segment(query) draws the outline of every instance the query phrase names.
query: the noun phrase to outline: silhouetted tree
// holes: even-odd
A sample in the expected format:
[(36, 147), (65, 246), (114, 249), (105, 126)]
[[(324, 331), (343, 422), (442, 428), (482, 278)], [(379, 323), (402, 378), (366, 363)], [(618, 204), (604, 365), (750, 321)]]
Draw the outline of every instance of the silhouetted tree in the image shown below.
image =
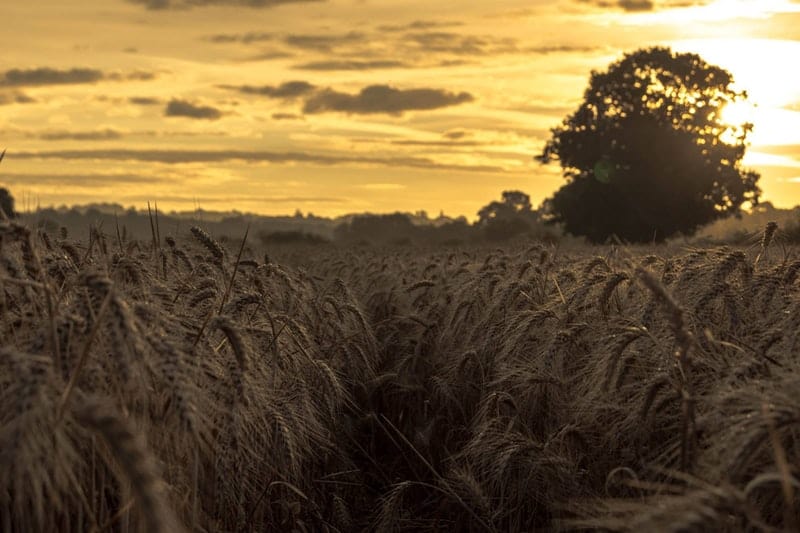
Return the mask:
[(489, 204), (485, 206), (478, 212), (479, 220), (479, 224), (485, 224), (494, 219), (507, 218), (511, 218), (518, 215), (527, 216), (532, 214), (532, 209), (530, 199), (528, 195), (520, 191), (503, 191), (501, 201), (493, 201)]
[(484, 237), (492, 241), (505, 240), (519, 234), (530, 232), (532, 226), (536, 221), (538, 215), (532, 208), (529, 196), (521, 191), (503, 191), (501, 201), (493, 201), (479, 210), (478, 215), (478, 226), (482, 229)]
[(722, 68), (708, 64), (695, 53), (673, 53), (669, 48), (655, 47), (627, 54), (604, 72), (593, 71), (582, 103), (576, 111), (551, 131), (552, 135), (538, 159), (545, 163), (558, 160), (568, 181), (543, 207), (550, 221), (562, 222), (567, 233), (585, 236), (598, 243), (613, 235), (632, 242), (660, 241), (677, 233), (691, 234), (701, 225), (738, 212), (745, 201), (758, 203), (758, 173), (742, 169), (741, 163), (752, 124), (728, 125), (722, 121), (721, 112), (725, 106), (746, 98), (746, 93), (734, 91), (732, 75)]
[(351, 242), (365, 242), (387, 244), (399, 244), (411, 242), (417, 230), (408, 215), (400, 213), (393, 214), (377, 215), (368, 214), (355, 216), (350, 222), (339, 225), (334, 232), (336, 240)]
[(14, 198), (6, 188), (0, 188), (0, 209), (10, 218), (14, 218), (16, 215), (15, 209)]

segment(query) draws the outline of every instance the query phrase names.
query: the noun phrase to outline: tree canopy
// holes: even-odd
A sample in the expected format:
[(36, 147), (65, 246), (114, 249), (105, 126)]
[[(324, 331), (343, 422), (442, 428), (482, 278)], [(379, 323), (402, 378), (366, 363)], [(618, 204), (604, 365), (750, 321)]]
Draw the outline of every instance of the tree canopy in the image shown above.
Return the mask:
[(545, 212), (551, 221), (562, 223), (568, 233), (585, 236), (596, 243), (614, 236), (632, 242), (660, 241), (677, 233), (690, 234), (706, 223), (739, 212), (744, 202), (757, 203), (760, 191), (757, 184), (760, 175), (741, 166), (752, 124), (726, 124), (723, 118), (724, 107), (746, 99), (746, 92), (735, 90), (732, 75), (722, 68), (709, 64), (696, 54), (672, 52), (669, 48), (655, 47), (628, 53), (604, 72), (593, 71), (582, 102), (577, 110), (551, 131), (551, 136), (538, 159), (546, 163), (557, 159), (568, 182), (544, 203)]

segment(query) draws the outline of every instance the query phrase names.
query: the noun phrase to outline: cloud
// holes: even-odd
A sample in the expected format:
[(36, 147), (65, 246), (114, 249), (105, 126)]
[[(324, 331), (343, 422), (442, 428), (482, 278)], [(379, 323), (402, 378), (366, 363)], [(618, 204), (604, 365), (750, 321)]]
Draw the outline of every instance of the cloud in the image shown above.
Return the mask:
[(221, 85), (219, 87), (225, 89), (237, 91), (244, 94), (260, 95), (272, 98), (277, 98), (290, 99), (306, 95), (315, 90), (317, 86), (305, 81), (290, 81), (282, 83), (278, 86), (255, 86), (245, 85), (241, 86)]
[(286, 4), (304, 2), (317, 2), (326, 0), (126, 0), (130, 3), (142, 5), (151, 10), (180, 9), (187, 9), (195, 7), (218, 6), (228, 6), (258, 8), (268, 8)]
[(629, 13), (648, 12), (660, 10), (683, 8), (709, 4), (712, 0), (662, 0), (658, 1), (652, 0), (575, 0), (580, 3), (603, 9), (619, 9)]
[(123, 138), (123, 133), (117, 130), (107, 128), (105, 129), (90, 131), (56, 131), (46, 132), (39, 135), (40, 139), (48, 141), (75, 140), (84, 141), (117, 140)]
[(447, 27), (460, 26), (464, 24), (462, 22), (454, 21), (419, 20), (417, 20), (409, 23), (397, 25), (382, 25), (377, 28), (382, 32), (388, 32), (386, 33), (424, 30)]
[(443, 137), (452, 140), (458, 140), (471, 135), (469, 131), (462, 129), (453, 129), (447, 131), (443, 133)]
[(34, 87), (58, 85), (83, 84), (93, 84), (104, 80), (117, 81), (149, 81), (156, 77), (155, 73), (144, 71), (135, 71), (127, 74), (118, 72), (106, 73), (97, 69), (87, 68), (55, 69), (47, 67), (39, 67), (28, 69), (10, 69), (0, 75), (0, 86), (11, 87)]
[(153, 97), (131, 97), (127, 100), (132, 104), (146, 106), (159, 105), (162, 101), (158, 99)]
[(235, 150), (145, 150), (123, 149), (106, 149), (104, 150), (69, 150), (26, 152), (17, 152), (8, 156), (19, 159), (30, 159), (45, 160), (49, 159), (72, 160), (121, 161), (135, 161), (168, 164), (207, 163), (238, 161), (249, 163), (270, 163), (275, 164), (304, 163), (328, 166), (350, 164), (462, 171), (494, 173), (507, 172), (502, 166), (441, 163), (428, 158), (416, 157), (390, 156), (386, 157), (374, 156), (317, 154), (302, 152), (282, 152)]
[(488, 36), (465, 35), (451, 32), (418, 32), (404, 34), (405, 43), (412, 43), (425, 52), (432, 52), (475, 56), (519, 52), (520, 50), (516, 40), (512, 38), (499, 38)]
[(408, 146), (442, 147), (470, 147), (481, 146), (486, 143), (481, 143), (476, 141), (460, 140), (424, 140), (403, 139), (399, 140), (392, 140), (390, 144)]
[(15, 91), (13, 92), (0, 92), (0, 105), (21, 104), (33, 103), (37, 101), (29, 96), (25, 94), (20, 92)]
[[(334, 197), (304, 196), (269, 196), (247, 195), (213, 196), (207, 196), (185, 195), (158, 195), (157, 200), (161, 202), (201, 204), (223, 204), (240, 203), (260, 205), (267, 203), (287, 204), (308, 203), (343, 203), (348, 201), (347, 199)], [(144, 196), (132, 195), (122, 196), (121, 200), (126, 201), (143, 201), (148, 199), (151, 195)]]
[(397, 89), (387, 85), (371, 85), (363, 89), (357, 94), (344, 93), (329, 89), (319, 91), (306, 100), (303, 109), (305, 113), (313, 114), (327, 112), (341, 112), (355, 114), (372, 114), (383, 113), (397, 115), (406, 111), (417, 110), (429, 110), (452, 106), (474, 101), (474, 97), (466, 92), (455, 93), (443, 90), (426, 88), (416, 89)]
[(186, 117), (196, 119), (216, 120), (222, 117), (223, 113), (219, 109), (209, 106), (200, 105), (194, 104), (188, 101), (176, 99), (172, 99), (167, 105), (165, 111), (165, 116), (178, 117)]
[(364, 33), (352, 31), (345, 34), (291, 34), (285, 37), (284, 41), (287, 45), (298, 48), (315, 51), (328, 52), (337, 47), (351, 44), (364, 42), (366, 37)]
[(84, 68), (74, 68), (67, 70), (61, 70), (44, 67), (39, 68), (27, 69), (11, 69), (0, 75), (0, 86), (6, 86), (19, 87), (26, 86), (30, 87), (37, 86), (71, 84), (76, 84), (95, 83), (104, 79), (105, 75), (102, 71), (96, 69)]
[(368, 190), (379, 191), (394, 191), (406, 189), (406, 185), (394, 183), (369, 183), (361, 186), (361, 188)]
[(304, 117), (301, 115), (289, 113), (274, 113), (270, 116), (274, 120), (304, 120)]
[(395, 68), (405, 68), (411, 66), (406, 63), (396, 60), (324, 60), (320, 61), (314, 61), (293, 66), (293, 68), (302, 70), (323, 71), (354, 71)]
[(148, 71), (137, 70), (126, 74), (118, 72), (112, 72), (105, 75), (105, 79), (116, 81), (149, 81), (153, 80), (157, 77), (155, 73)]
[(546, 55), (557, 53), (586, 53), (597, 52), (605, 49), (604, 47), (596, 46), (563, 45), (543, 45), (533, 47), (525, 48), (524, 52)]
[(206, 40), (215, 43), (238, 43), (249, 44), (257, 42), (271, 41), (275, 39), (275, 35), (273, 33), (263, 32), (248, 32), (241, 34), (217, 34), (206, 37)]
[(136, 174), (116, 173), (92, 173), (70, 174), (55, 174), (50, 172), (41, 174), (35, 173), (3, 173), (3, 179), (8, 183), (28, 186), (43, 185), (56, 185), (60, 187), (135, 184), (145, 184), (158, 183), (164, 181), (161, 177)]

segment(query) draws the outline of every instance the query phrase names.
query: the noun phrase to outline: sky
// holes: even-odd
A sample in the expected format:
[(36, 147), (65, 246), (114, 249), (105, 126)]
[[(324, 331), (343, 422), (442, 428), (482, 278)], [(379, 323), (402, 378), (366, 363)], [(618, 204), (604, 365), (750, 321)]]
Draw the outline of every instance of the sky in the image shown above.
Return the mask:
[(163, 210), (234, 210), (264, 214), (312, 213), (325, 217), (357, 212), (419, 211), (473, 218), (479, 209), (507, 190), (523, 190), (537, 206), (564, 183), (559, 167), (535, 162), (552, 128), (578, 107), (592, 70), (603, 70), (626, 52), (658, 44), (693, 53), (730, 71), (753, 105), (730, 109), (730, 119), (747, 119), (755, 125), (744, 164), (760, 172), (763, 198), (782, 208), (800, 204), (800, 72), (795, 63), (800, 54), (800, 0), (448, 0), (72, 0), (4, 1), (0, 7), (0, 147), (9, 150), (0, 167), (0, 186), (10, 188), (19, 208), (110, 202), (141, 208), (154, 201)]

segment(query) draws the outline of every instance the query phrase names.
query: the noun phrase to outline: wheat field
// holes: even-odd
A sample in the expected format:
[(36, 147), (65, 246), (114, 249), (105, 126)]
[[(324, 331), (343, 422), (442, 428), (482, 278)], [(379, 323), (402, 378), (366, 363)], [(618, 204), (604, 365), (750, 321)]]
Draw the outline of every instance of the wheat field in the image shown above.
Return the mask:
[(243, 237), (225, 247), (198, 226), (185, 234), (136, 241), (92, 227), (85, 240), (5, 221), (0, 224), (0, 525), (3, 532), (348, 531), (789, 531), (797, 529), (800, 504), (800, 362), (796, 356), (800, 339), (800, 250), (782, 245), (774, 223), (749, 247), (696, 249), (581, 247), (520, 243), (496, 249), (474, 248), (428, 250), (321, 247), (315, 250), (255, 252)]

